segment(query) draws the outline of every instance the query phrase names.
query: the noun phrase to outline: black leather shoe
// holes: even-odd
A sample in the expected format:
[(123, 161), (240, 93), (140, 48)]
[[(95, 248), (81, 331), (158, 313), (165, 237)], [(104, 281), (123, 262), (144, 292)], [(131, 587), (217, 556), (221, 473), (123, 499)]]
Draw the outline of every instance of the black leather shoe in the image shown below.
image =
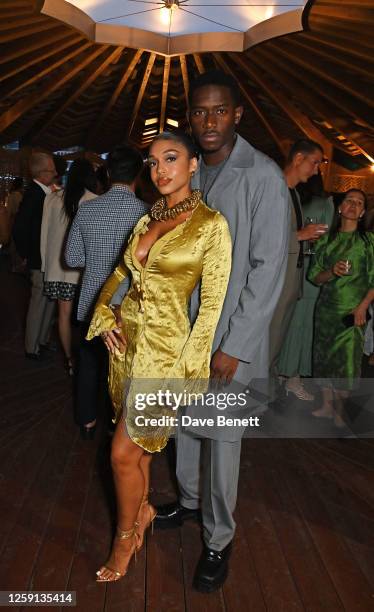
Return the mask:
[(200, 509), (189, 509), (184, 507), (178, 502), (174, 502), (157, 507), (157, 514), (154, 521), (155, 527), (159, 529), (165, 529), (177, 527), (182, 525), (184, 521), (193, 519), (196, 520), (200, 520)]
[(206, 547), (203, 552), (196, 568), (193, 583), (194, 588), (200, 592), (210, 593), (220, 588), (226, 580), (228, 573), (228, 563), (232, 547), (231, 542), (221, 551), (215, 551)]

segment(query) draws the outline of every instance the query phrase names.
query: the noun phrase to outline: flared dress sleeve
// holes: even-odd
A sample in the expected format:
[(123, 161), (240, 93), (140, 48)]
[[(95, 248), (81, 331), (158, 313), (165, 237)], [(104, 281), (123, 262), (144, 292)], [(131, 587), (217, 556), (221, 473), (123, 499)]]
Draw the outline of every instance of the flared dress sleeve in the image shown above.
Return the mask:
[(210, 374), (210, 366), (211, 352), (214, 336), (225, 298), (231, 267), (231, 237), (226, 219), (218, 211), (212, 221), (212, 227), (206, 245), (203, 257), (201, 280), (200, 305), (197, 317), (179, 359), (172, 370), (171, 377), (187, 380), (194, 379), (208, 379)]
[(129, 274), (128, 270), (122, 260), (114, 271), (109, 277), (103, 286), (96, 304), (87, 335), (85, 339), (90, 340), (99, 335), (103, 332), (113, 330), (116, 326), (116, 321), (113, 312), (109, 306), (113, 295), (121, 283)]
[(320, 238), (317, 242), (315, 248), (316, 248), (316, 252), (312, 259), (307, 275), (307, 279), (313, 284), (318, 285), (315, 281), (315, 279), (319, 273), (325, 271), (327, 266), (326, 259), (326, 249), (328, 238), (328, 234)]

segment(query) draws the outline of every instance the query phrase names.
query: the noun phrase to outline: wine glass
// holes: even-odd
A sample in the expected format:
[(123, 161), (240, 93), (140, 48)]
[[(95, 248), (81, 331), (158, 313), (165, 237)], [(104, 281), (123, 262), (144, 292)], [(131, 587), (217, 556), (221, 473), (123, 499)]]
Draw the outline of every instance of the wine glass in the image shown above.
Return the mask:
[[(305, 245), (304, 255), (314, 255), (315, 253), (314, 245), (314, 241), (310, 240), (307, 240)], [(305, 220), (305, 226), (312, 224), (317, 224), (319, 220), (315, 217), (311, 217), (307, 216)]]

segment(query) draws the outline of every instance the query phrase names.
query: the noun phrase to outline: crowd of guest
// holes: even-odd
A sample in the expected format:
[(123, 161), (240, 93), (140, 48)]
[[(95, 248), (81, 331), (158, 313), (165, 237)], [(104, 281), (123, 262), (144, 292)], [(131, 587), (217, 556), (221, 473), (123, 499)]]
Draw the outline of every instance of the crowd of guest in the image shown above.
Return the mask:
[[(134, 550), (140, 548), (144, 532), (157, 514), (148, 501), (149, 459), (146, 451), (160, 450), (167, 440), (160, 435), (149, 444), (133, 427), (130, 400), (123, 400), (125, 378), (205, 378), (211, 374), (224, 384), (236, 380), (245, 385), (253, 377), (270, 378), (272, 394), (293, 396), (312, 405), (311, 416), (329, 419), (337, 427), (344, 427), (344, 402), (360, 377), (366, 331), (366, 347), (372, 346), (373, 320), (369, 315), (374, 297), (374, 236), (367, 224), (367, 195), (356, 187), (333, 198), (324, 189), (320, 170), (325, 161), (321, 145), (305, 137), (291, 146), (282, 172), (274, 162), (251, 147), (236, 131), (243, 111), (236, 86), (227, 75), (205, 73), (191, 88), (189, 103), (193, 142), (183, 134), (162, 134), (152, 143), (146, 166), (139, 151), (127, 145), (117, 146), (108, 156), (106, 168), (98, 174), (87, 158), (74, 161), (60, 185), (53, 157), (46, 153), (33, 153), (30, 162), (31, 183), (23, 192), (23, 181), (15, 183), (9, 201), (14, 219), (11, 253), (14, 272), (24, 261), (30, 273), (31, 289), (25, 332), (25, 358), (40, 361), (49, 347), (56, 302), (59, 337), (68, 374), (75, 377), (75, 417), (85, 440), (94, 438), (100, 394), (109, 409), (112, 403), (127, 440), (115, 434), (112, 459), (117, 494), (119, 525), (111, 558), (99, 571), (98, 581), (116, 580), (124, 575)], [(212, 493), (203, 499), (205, 551), (197, 571), (198, 590), (212, 591), (224, 581), (235, 525), (231, 514), (235, 505), (241, 440), (211, 440), (209, 463), (211, 470), (209, 490), (219, 489), (220, 507), (215, 507)], [(176, 505), (159, 509), (157, 519), (160, 525), (196, 516), (198, 477), (191, 474), (200, 455), (200, 442), (179, 433), (177, 475), (182, 497)], [(75, 351), (71, 328), (75, 301), (80, 331), (78, 347)], [(323, 379), (318, 396), (307, 384), (311, 377)], [(108, 361), (106, 348), (110, 353), (109, 390), (107, 386)], [(147, 194), (160, 193), (162, 198), (150, 201)], [(191, 300), (191, 331), (186, 308)], [(149, 174), (154, 185), (145, 188)], [(124, 407), (125, 417), (118, 416)]]
[[(98, 292), (118, 258), (130, 232), (142, 214), (146, 213), (152, 200), (144, 203), (134, 195), (135, 190), (148, 191), (148, 197), (154, 197), (140, 154), (134, 149), (119, 146), (97, 172), (89, 159), (78, 159), (72, 163), (61, 186), (55, 169), (53, 157), (45, 153), (34, 153), (30, 161), (30, 170), (33, 180), (25, 192), (25, 180), (17, 177), (11, 185), (7, 205), (13, 231), (9, 244), (12, 272), (24, 271), (26, 262), (31, 278), (31, 296), (26, 323), (25, 342), (25, 357), (40, 360), (44, 348), (48, 348), (54, 305), (58, 304), (57, 315), (58, 332), (68, 374), (78, 376), (76, 417), (84, 436), (91, 427), (93, 435), (96, 422), (97, 386), (100, 380), (101, 360), (101, 346), (96, 352), (94, 344), (85, 341), (89, 321)], [(286, 275), (270, 328), (269, 372), (278, 385), (284, 385), (285, 392), (310, 403), (315, 399), (313, 393), (305, 388), (304, 381), (313, 376), (327, 377), (325, 357), (326, 346), (321, 339), (321, 329), (316, 326), (316, 308), (322, 285), (312, 278), (309, 268), (314, 268), (321, 248), (326, 249), (341, 217), (341, 205), (347, 202), (363, 202), (357, 227), (345, 233), (358, 232), (365, 244), (370, 245), (371, 217), (367, 214), (367, 196), (358, 188), (333, 197), (325, 192), (320, 167), (324, 162), (322, 149), (318, 143), (304, 139), (294, 143), (290, 149), (284, 172), (289, 191), (290, 229)], [(372, 366), (374, 353), (371, 308), (369, 303), (367, 325), (352, 331), (361, 335), (366, 331), (365, 351)], [(82, 323), (80, 348), (73, 352), (72, 335), (73, 306), (76, 301), (78, 308), (78, 321)], [(342, 275), (336, 269), (332, 281), (344, 275), (348, 284), (355, 283), (355, 275), (363, 271), (356, 265)], [(126, 281), (111, 303), (120, 305), (130, 285)], [(79, 218), (73, 223), (81, 203), (96, 198), (96, 214), (93, 206), (82, 208)], [(359, 364), (363, 346), (361, 341), (355, 357)], [(369, 267), (371, 251), (369, 247), (363, 254)], [(314, 412), (317, 417), (326, 413), (324, 402), (322, 409)], [(129, 203), (118, 199), (118, 193), (129, 197)], [(86, 220), (78, 221), (86, 210)], [(359, 365), (353, 375), (359, 377)], [(84, 346), (90, 355), (87, 361)], [(340, 238), (345, 230), (338, 229)], [(345, 253), (347, 261), (350, 254), (348, 249)], [(337, 370), (335, 377), (344, 376)]]

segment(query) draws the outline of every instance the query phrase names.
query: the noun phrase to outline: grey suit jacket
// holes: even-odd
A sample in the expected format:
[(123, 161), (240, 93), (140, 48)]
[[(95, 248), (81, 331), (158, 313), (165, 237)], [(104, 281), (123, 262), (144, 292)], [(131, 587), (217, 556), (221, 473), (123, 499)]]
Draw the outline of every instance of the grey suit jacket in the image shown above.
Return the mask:
[[(282, 289), (287, 262), (290, 223), (289, 219), (288, 190), (281, 170), (270, 158), (255, 149), (238, 134), (235, 145), (225, 165), (205, 198), (209, 206), (222, 212), (228, 222), (233, 243), (232, 268), (223, 309), (216, 331), (213, 347), (214, 352), (219, 346), (222, 351), (241, 360), (234, 379), (246, 385), (253, 377), (268, 377), (268, 332), (273, 313)], [(199, 295), (196, 290), (191, 299), (191, 318), (195, 318), (199, 305)], [(198, 188), (200, 184), (200, 174), (199, 169), (193, 178), (193, 186)]]

